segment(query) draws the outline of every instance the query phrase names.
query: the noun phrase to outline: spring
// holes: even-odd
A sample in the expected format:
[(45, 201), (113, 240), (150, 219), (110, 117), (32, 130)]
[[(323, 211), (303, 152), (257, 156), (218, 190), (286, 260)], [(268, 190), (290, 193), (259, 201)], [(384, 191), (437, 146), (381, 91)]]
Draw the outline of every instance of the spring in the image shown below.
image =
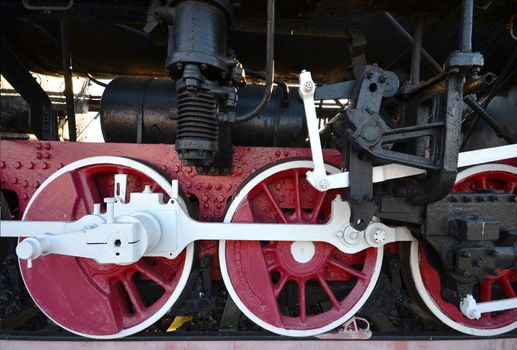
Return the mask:
[(217, 103), (216, 99), (210, 94), (201, 92), (193, 92), (185, 90), (178, 93), (177, 98), (178, 120), (178, 138), (176, 143), (176, 147), (181, 159), (186, 160), (210, 160), (217, 150), (218, 138)]

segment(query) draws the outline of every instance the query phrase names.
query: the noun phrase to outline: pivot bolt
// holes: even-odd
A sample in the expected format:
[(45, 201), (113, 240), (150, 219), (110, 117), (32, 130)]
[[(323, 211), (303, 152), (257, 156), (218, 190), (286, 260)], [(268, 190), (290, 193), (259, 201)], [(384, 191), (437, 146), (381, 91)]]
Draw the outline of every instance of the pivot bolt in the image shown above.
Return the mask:
[(312, 91), (314, 88), (314, 83), (312, 81), (308, 81), (304, 83), (304, 88), (305, 92), (312, 92)]
[(377, 244), (382, 244), (386, 239), (386, 232), (383, 230), (379, 228), (376, 228), (371, 231), (371, 237), (373, 241)]
[(355, 230), (350, 226), (349, 226), (343, 231), (339, 231), (338, 233), (338, 237), (345, 242), (351, 245), (355, 245), (359, 243), (360, 241), (360, 232)]
[(318, 187), (325, 190), (329, 188), (330, 187), (330, 183), (329, 182), (327, 179), (320, 179), (318, 182)]

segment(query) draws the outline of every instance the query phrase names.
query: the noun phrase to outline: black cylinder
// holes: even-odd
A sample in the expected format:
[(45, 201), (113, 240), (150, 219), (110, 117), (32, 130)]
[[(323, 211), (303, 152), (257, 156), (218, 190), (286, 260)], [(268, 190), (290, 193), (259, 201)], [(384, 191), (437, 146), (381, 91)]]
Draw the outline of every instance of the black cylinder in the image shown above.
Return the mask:
[[(170, 80), (147, 78), (130, 78), (122, 77), (113, 80), (104, 91), (101, 102), (100, 110), (102, 131), (106, 142), (138, 143), (139, 122), (141, 126), (141, 142), (146, 143), (175, 143), (177, 134), (178, 124), (175, 83)], [(233, 144), (241, 146), (267, 146), (300, 147), (307, 146), (307, 133), (303, 105), (298, 97), (297, 89), (291, 89), (287, 106), (283, 104), (284, 92), (280, 87), (275, 87), (270, 101), (257, 118), (244, 123), (233, 125), (231, 131), (231, 137)], [(264, 85), (249, 85), (239, 91), (236, 112), (242, 114), (252, 110), (263, 95)], [(331, 117), (336, 113), (335, 109), (318, 111), (319, 116)]]
[(212, 66), (224, 71), (228, 71), (227, 46), (227, 36), (226, 32), (227, 24), (227, 17), (221, 8), (207, 2), (197, 1), (182, 1), (175, 6), (176, 13), (174, 22), (169, 35), (169, 56), (165, 65), (173, 72), (177, 71), (176, 64), (194, 63)]

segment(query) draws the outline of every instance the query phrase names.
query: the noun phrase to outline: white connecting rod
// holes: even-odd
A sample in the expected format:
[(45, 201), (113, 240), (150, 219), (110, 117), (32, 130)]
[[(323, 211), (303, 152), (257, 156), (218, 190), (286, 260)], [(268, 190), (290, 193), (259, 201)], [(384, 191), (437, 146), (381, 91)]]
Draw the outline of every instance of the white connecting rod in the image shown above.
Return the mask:
[[(331, 218), (327, 224), (321, 225), (235, 223), (208, 223), (196, 221), (189, 217), (176, 198), (164, 204), (161, 193), (153, 193), (146, 190), (140, 193), (132, 193), (129, 203), (107, 201), (113, 208), (104, 214), (88, 215), (75, 222), (56, 222), (2, 221), (0, 237), (28, 237), (18, 245), (17, 252), (21, 259), (34, 259), (47, 254), (58, 254), (91, 258), (101, 263), (110, 263), (125, 264), (135, 262), (143, 256), (158, 256), (174, 258), (193, 241), (200, 240), (265, 240), (288, 241), (317, 241), (330, 243), (345, 253), (352, 254), (371, 247), (379, 247), (390, 242), (413, 239), (409, 231), (403, 227), (390, 227), (374, 221), (364, 231), (358, 232), (349, 226), (350, 206), (338, 196), (332, 203)], [(173, 187), (178, 186), (175, 180)]]

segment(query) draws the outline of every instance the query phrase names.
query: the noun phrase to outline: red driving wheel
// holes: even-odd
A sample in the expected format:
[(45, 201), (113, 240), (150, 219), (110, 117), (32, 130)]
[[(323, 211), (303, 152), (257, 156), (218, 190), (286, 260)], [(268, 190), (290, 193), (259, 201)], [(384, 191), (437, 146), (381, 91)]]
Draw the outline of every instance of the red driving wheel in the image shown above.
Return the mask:
[[(219, 250), (223, 277), (230, 294), (241, 310), (253, 321), (264, 328), (279, 334), (294, 336), (307, 336), (322, 333), (340, 325), (352, 316), (364, 304), (376, 281), (382, 260), (382, 250), (371, 248), (355, 254), (346, 254), (329, 244), (320, 242), (252, 241), (222, 241)], [(313, 165), (309, 161), (291, 161), (268, 169), (250, 180), (231, 205), (226, 216), (226, 221), (239, 222), (304, 224), (326, 223), (330, 218), (332, 201), (339, 191), (318, 192), (305, 180), (305, 174)]]
[[(30, 269), (26, 261), (20, 260), (21, 271), (26, 286), (31, 296), (43, 312), (58, 325), (80, 335), (99, 338), (116, 338), (130, 335), (151, 325), (167, 311), (179, 296), (186, 282), (192, 263), (193, 248), (189, 247), (174, 259), (146, 257), (131, 265), (100, 264), (91, 259), (59, 255), (47, 255), (34, 260)], [(94, 160), (90, 162), (80, 161), (77, 165), (71, 164), (54, 176), (43, 183), (31, 200), (24, 216), (24, 220), (58, 220), (63, 221), (76, 220), (92, 212), (93, 203), (103, 203), (103, 198), (114, 196), (114, 174), (128, 174), (127, 193), (142, 191), (145, 185), (150, 185), (154, 192), (161, 192), (167, 197), (165, 189), (169, 183), (152, 169), (136, 161), (115, 157), (104, 157), (103, 161)]]

